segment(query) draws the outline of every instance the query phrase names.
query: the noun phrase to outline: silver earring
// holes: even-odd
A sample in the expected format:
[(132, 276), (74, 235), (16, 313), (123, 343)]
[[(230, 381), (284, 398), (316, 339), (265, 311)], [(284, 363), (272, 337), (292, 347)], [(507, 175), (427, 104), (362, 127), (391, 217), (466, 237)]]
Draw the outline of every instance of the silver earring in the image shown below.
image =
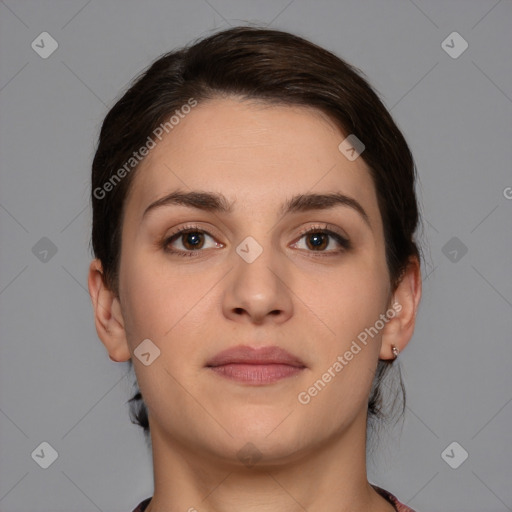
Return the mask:
[(398, 357), (399, 353), (399, 349), (395, 346), (393, 344), (392, 348), (392, 352), (394, 356), (394, 360), (395, 359)]

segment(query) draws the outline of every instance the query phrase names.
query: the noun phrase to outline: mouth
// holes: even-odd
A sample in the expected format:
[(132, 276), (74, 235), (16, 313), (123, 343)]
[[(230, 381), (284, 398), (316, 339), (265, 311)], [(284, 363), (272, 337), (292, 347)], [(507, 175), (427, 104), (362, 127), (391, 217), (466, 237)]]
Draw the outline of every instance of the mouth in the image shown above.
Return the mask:
[(265, 385), (298, 375), (307, 367), (300, 359), (281, 348), (274, 346), (263, 347), (257, 349), (247, 346), (240, 345), (226, 350), (219, 353), (207, 362), (206, 367), (216, 374), (224, 378), (251, 385)]

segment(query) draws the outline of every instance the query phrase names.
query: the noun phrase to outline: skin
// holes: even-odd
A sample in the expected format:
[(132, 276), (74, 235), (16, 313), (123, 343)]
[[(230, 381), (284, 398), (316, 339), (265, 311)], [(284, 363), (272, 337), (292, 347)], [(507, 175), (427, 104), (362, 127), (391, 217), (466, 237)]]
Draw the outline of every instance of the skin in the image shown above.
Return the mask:
[[(137, 169), (126, 203), (123, 224), (118, 296), (103, 284), (101, 261), (93, 260), (89, 272), (89, 286), (98, 334), (114, 361), (132, 360), (141, 391), (148, 408), (153, 450), (155, 490), (148, 512), (176, 510), (233, 511), (392, 511), (393, 507), (370, 487), (366, 473), (366, 429), (367, 401), (378, 359), (392, 359), (392, 344), (403, 350), (412, 336), (421, 290), (420, 265), (413, 258), (398, 288), (392, 291), (385, 256), (383, 228), (373, 181), (362, 157), (350, 162), (337, 148), (345, 136), (323, 113), (303, 107), (273, 106), (231, 98), (210, 100), (195, 107), (150, 153)], [(301, 358), (307, 367), (296, 376), (263, 386), (241, 384), (216, 375), (205, 366), (208, 359), (224, 349), (242, 344), (258, 347), (276, 345)], [(397, 301), (402, 308), (306, 406), (296, 399), (326, 372), (365, 328), (372, 326)], [(148, 205), (177, 189), (222, 193), (233, 206), (232, 213), (210, 212), (179, 205), (154, 208), (143, 216)], [(279, 207), (294, 194), (340, 192), (357, 200), (368, 215), (368, 224), (354, 208), (344, 206), (280, 215)], [(163, 249), (162, 240), (191, 222), (207, 232), (203, 247), (190, 258), (172, 254)], [(344, 250), (333, 238), (325, 237), (326, 247), (316, 251), (301, 230), (326, 224), (350, 239), (351, 247)], [(162, 351), (150, 366), (144, 366), (132, 352), (147, 337)], [(249, 264), (237, 254), (236, 247), (249, 235), (264, 249), (256, 260)], [(256, 464), (248, 468), (236, 454), (250, 442), (262, 456)], [(176, 250), (191, 249), (183, 235), (170, 244)]]

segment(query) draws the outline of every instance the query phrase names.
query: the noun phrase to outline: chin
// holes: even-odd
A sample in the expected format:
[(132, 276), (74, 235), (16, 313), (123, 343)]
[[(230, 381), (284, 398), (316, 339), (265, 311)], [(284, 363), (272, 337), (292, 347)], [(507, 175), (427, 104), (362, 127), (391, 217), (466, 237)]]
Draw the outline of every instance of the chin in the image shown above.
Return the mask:
[(245, 438), (239, 437), (232, 439), (229, 448), (227, 446), (225, 452), (218, 454), (221, 458), (225, 458), (226, 453), (232, 454), (227, 463), (239, 467), (245, 466), (252, 469), (257, 468), (262, 470), (273, 468), (295, 462), (305, 452), (305, 447), (299, 443), (305, 440), (301, 437), (291, 438), (275, 434), (268, 435), (261, 433), (261, 435), (249, 435)]
[(226, 425), (231, 425), (228, 429), (234, 437), (229, 439), (234, 448), (238, 450), (249, 444), (254, 446), (268, 457), (279, 458), (287, 457), (301, 448), (300, 444), (305, 439), (304, 421), (301, 426), (297, 424), (298, 418), (285, 409), (280, 408), (265, 410), (261, 407), (251, 407), (249, 413), (230, 418), (230, 421), (226, 421)]

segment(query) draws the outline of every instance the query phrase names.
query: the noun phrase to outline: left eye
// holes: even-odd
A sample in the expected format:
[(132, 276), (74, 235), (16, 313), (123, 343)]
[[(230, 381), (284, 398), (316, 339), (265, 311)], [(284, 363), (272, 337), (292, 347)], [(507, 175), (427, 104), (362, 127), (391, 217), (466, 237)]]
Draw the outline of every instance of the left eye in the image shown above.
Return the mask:
[[(298, 242), (294, 244), (297, 248), (320, 252), (330, 252), (332, 251), (324, 251), (331, 246), (332, 238), (341, 248), (341, 250), (349, 248), (349, 241), (337, 233), (324, 229), (316, 228), (303, 233)], [(301, 239), (305, 239), (305, 247), (300, 247), (299, 244)]]

